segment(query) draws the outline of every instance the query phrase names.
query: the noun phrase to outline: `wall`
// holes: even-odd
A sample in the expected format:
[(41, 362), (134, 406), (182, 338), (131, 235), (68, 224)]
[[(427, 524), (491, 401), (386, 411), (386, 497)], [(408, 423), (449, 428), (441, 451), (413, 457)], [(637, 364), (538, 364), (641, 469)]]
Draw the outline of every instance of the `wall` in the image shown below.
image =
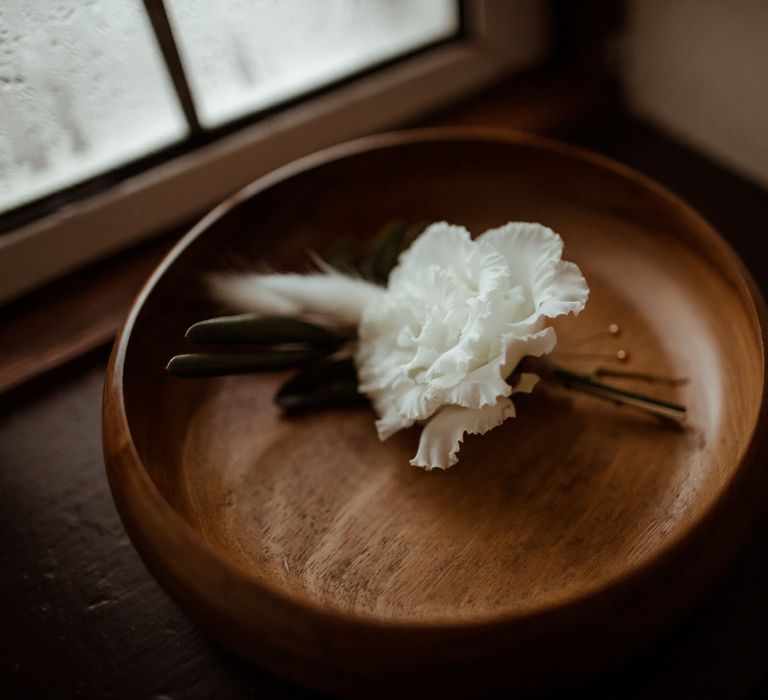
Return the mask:
[(669, 0), (662, 2), (651, 0), (629, 0), (626, 22), (626, 35), (623, 43), (622, 72), (629, 103), (633, 111), (734, 170), (768, 186), (768, 1), (760, 0)]

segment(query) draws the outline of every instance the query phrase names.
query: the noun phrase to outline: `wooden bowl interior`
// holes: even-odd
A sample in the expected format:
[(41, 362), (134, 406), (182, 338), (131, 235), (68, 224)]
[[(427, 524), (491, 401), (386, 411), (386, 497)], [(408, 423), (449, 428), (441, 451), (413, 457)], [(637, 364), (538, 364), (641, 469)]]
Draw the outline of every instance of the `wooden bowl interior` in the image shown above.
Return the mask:
[[(139, 314), (127, 348), (124, 381), (126, 407), (132, 439), (151, 479), (171, 506), (214, 549), (269, 586), (312, 603), (365, 616), (426, 624), (530, 613), (585, 595), (643, 565), (689, 529), (731, 481), (747, 448), (762, 400), (763, 352), (755, 313), (736, 264), (723, 258), (698, 219), (654, 189), (593, 162), (523, 144), (469, 141), (407, 143), (353, 155), (298, 174), (230, 207), (183, 252), (156, 285)], [(272, 395), (286, 373), (184, 381), (167, 376), (162, 369), (170, 355), (190, 349), (182, 337), (187, 325), (215, 310), (203, 297), (200, 281), (206, 271), (266, 262), (278, 269), (306, 267), (305, 248), (321, 250), (339, 235), (362, 241), (391, 219), (459, 222), (476, 234), (510, 220), (540, 221), (558, 231), (566, 242), (566, 258), (579, 263), (593, 291), (585, 313), (558, 326), (562, 341), (604, 330), (612, 321), (622, 325), (622, 336), (588, 345), (596, 352), (630, 351), (629, 369), (690, 378), (685, 387), (642, 387), (643, 391), (686, 404), (691, 415), (685, 429), (671, 429), (650, 418), (557, 388), (544, 387), (515, 400), (519, 416), (482, 438), (466, 438), (458, 465), (449, 471), (428, 473), (408, 466), (418, 440), (418, 429), (402, 433), (383, 444), (377, 440), (371, 409), (324, 410), (286, 420), (272, 404)], [(589, 370), (602, 362), (560, 357), (572, 369)]]

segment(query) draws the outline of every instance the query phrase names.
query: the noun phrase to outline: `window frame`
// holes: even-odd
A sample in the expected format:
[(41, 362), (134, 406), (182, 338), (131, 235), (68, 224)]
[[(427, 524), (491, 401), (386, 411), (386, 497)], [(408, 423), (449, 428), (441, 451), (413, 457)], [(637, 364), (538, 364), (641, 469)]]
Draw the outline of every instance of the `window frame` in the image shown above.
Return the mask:
[(297, 102), (202, 145), (142, 171), (88, 197), (73, 201), (38, 219), (0, 235), (0, 304), (152, 235), (194, 219), (254, 179), (283, 164), (324, 147), (368, 133), (393, 128), (491, 84), (512, 71), (526, 69), (543, 58), (548, 47), (546, 0), (464, 0), (462, 7), (462, 36)]

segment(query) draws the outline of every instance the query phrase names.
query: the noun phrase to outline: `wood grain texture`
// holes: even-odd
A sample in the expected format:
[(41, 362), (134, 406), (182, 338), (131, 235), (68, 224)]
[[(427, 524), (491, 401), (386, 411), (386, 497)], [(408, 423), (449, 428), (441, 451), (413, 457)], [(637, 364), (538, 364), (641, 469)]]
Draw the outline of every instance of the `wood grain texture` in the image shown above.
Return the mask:
[[(705, 223), (676, 199), (638, 175), (595, 157), (523, 137), (432, 130), (418, 135), (379, 137), (290, 168), (257, 183), (203, 222), (172, 254), (139, 298), (115, 350), (105, 393), (105, 452), (116, 502), (138, 548), (161, 582), (227, 645), (296, 681), (349, 692), (372, 687), (384, 695), (396, 687), (433, 687), (436, 680), (455, 693), (484, 682), (518, 687), (562, 680), (609, 663), (672, 624), (706, 590), (753, 519), (765, 478), (755, 466), (763, 454), (764, 398), (762, 303), (735, 257)], [(429, 475), (406, 466), (417, 437), (411, 432), (379, 445), (366, 411), (335, 411), (285, 421), (270, 404), (277, 377), (219, 379), (188, 383), (163, 376), (164, 359), (180, 349), (184, 326), (208, 311), (194, 284), (201, 272), (232, 258), (255, 259), (264, 254), (277, 266), (296, 265), (305, 246), (317, 247), (343, 230), (365, 236), (394, 215), (414, 220), (448, 219), (479, 231), (510, 219), (543, 221), (564, 235), (568, 257), (581, 265), (594, 294), (577, 327), (562, 325), (561, 335), (586, 334), (617, 320), (624, 326), (634, 368), (688, 375), (690, 384), (665, 396), (688, 403), (692, 418), (684, 431), (670, 431), (649, 420), (555, 390), (520, 399), (520, 417), (480, 440), (467, 440), (457, 469)], [(283, 235), (267, 252), (261, 242), (276, 229)]]
[(3, 622), (0, 637), (0, 697), (10, 700), (53, 698), (103, 699), (286, 698), (293, 688), (268, 674), (253, 671), (212, 643), (185, 613), (166, 596), (146, 570), (126, 534), (113, 504), (100, 454), (100, 403), (107, 357), (105, 349), (68, 366), (68, 371), (0, 399), (0, 616)]

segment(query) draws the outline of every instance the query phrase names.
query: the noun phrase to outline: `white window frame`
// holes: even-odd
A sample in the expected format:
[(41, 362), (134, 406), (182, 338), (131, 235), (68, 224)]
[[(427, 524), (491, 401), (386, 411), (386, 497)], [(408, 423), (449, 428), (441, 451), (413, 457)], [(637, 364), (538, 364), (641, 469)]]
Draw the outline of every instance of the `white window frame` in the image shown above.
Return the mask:
[(464, 0), (464, 39), (441, 45), (268, 116), (236, 132), (142, 172), (88, 198), (75, 201), (48, 215), (0, 236), (0, 304), (174, 225), (193, 219), (262, 174), (278, 166), (326, 146), (372, 132), (396, 127), (494, 82), (506, 74), (529, 67), (543, 58), (547, 48), (547, 0)]

